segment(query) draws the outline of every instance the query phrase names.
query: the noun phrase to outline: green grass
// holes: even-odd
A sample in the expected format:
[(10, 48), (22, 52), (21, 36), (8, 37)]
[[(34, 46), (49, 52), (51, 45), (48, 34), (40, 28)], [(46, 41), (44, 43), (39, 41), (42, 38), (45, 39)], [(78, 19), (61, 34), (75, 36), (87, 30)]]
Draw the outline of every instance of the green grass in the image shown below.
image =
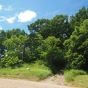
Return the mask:
[(75, 78), (73, 83), (77, 86), (81, 88), (88, 88), (88, 75), (80, 75)]
[[(10, 68), (6, 68), (0, 69), (0, 77), (12, 78), (16, 78), (25, 79), (37, 81), (41, 80), (47, 77), (52, 74), (52, 72), (49, 68), (42, 64), (40, 64), (36, 61), (35, 63), (29, 64), (24, 64), (23, 67), (19, 68), (12, 69)], [(28, 71), (27, 68), (30, 68)]]
[(64, 73), (65, 78), (66, 82), (69, 82), (74, 81), (74, 78), (79, 75), (86, 75), (87, 73), (85, 71), (81, 70), (75, 70), (71, 69), (73, 70), (66, 70)]
[(86, 72), (82, 70), (68, 70), (64, 72), (65, 79), (66, 83), (66, 85), (77, 86), (79, 88), (88, 88), (88, 76)]

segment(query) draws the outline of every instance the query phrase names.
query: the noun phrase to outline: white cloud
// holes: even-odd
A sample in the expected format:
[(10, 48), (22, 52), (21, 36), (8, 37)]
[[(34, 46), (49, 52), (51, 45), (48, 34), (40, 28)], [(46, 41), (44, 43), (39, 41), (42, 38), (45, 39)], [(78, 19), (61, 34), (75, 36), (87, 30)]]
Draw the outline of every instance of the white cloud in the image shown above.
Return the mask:
[(4, 16), (0, 16), (0, 22), (4, 21), (5, 19), (5, 17)]
[(7, 11), (12, 11), (13, 9), (11, 5), (6, 8), (3, 9)]
[(0, 10), (2, 10), (2, 5), (0, 5)]
[(14, 17), (6, 18), (6, 20), (7, 22), (12, 24), (15, 20), (16, 19), (15, 15)]
[(2, 30), (3, 29), (0, 25), (0, 30)]
[(23, 12), (22, 11), (19, 15), (18, 13), (18, 22), (25, 22), (30, 21), (37, 16), (35, 12), (33, 11), (27, 10)]
[(11, 24), (14, 23), (15, 19), (18, 18), (18, 22), (25, 22), (30, 21), (37, 16), (35, 12), (33, 11), (27, 10), (23, 12), (18, 13), (20, 14), (15, 14), (14, 16), (10, 17), (0, 16), (0, 22), (5, 21), (6, 21)]
[(2, 16), (0, 16), (0, 22), (3, 21), (7, 21), (7, 22), (12, 24), (15, 20), (16, 18), (16, 16), (10, 17), (9, 18)]

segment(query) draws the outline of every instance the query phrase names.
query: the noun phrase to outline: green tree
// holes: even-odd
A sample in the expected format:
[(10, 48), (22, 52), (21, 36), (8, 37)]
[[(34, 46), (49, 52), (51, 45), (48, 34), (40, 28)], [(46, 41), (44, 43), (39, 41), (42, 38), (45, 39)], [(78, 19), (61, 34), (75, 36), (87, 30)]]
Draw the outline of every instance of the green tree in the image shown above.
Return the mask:
[(6, 47), (2, 45), (4, 44), (2, 44), (3, 42), (6, 38), (6, 34), (4, 30), (0, 30), (0, 55), (4, 55), (4, 54)]
[(51, 25), (50, 29), (51, 29), (50, 35), (54, 36), (58, 38), (64, 37), (63, 36), (63, 34), (66, 34), (67, 36), (67, 32), (66, 32), (68, 29), (68, 16), (66, 15), (56, 15), (53, 19), (52, 18), (50, 23)]
[(84, 6), (73, 16), (74, 15), (70, 16), (70, 23), (69, 21), (70, 27), (70, 32), (71, 30), (70, 34), (71, 33), (74, 31), (75, 27), (76, 26), (80, 26), (81, 22), (82, 24), (84, 20), (87, 19), (88, 19), (88, 8), (87, 8)]
[(33, 60), (39, 59), (38, 50), (37, 52), (37, 47), (41, 46), (43, 39), (41, 35), (39, 34), (32, 33), (29, 35), (29, 39), (28, 42), (29, 40), (29, 45), (26, 49), (25, 51), (26, 53), (26, 58), (27, 62), (30, 61), (28, 62), (33, 61), (35, 61)]
[(11, 38), (11, 36), (16, 35), (16, 36), (23, 35), (25, 35), (23, 36), (27, 35), (24, 30), (16, 29), (11, 29), (13, 30), (8, 30), (5, 32), (4, 30), (0, 30), (0, 54), (3, 55), (4, 55), (5, 51), (6, 50), (8, 50), (6, 48), (2, 43), (7, 39)]
[(86, 69), (84, 68), (88, 69), (87, 62), (88, 64), (88, 54), (87, 56), (88, 47), (87, 49), (88, 43), (88, 19), (84, 21), (83, 24), (80, 25), (80, 27), (76, 27), (69, 39), (65, 40), (64, 45), (66, 50), (66, 54), (65, 57), (67, 61), (67, 64), (68, 68), (82, 69), (80, 68)]
[(27, 35), (24, 30), (22, 30), (18, 28), (17, 29), (7, 30), (6, 33), (6, 38), (11, 38), (11, 36), (16, 35), (17, 36), (22, 35), (26, 36), (24, 35)]
[[(45, 29), (49, 28), (49, 25), (48, 25), (50, 21), (49, 19), (39, 19), (33, 23), (29, 25), (28, 24), (28, 29), (30, 33), (30, 34), (37, 33), (41, 34), (43, 37), (44, 38), (46, 38), (49, 34), (49, 29), (47, 30)], [(44, 31), (43, 32), (43, 30), (44, 30)]]
[(49, 36), (54, 36), (58, 38), (59, 37), (63, 38), (63, 34), (67, 35), (64, 37), (68, 37), (67, 36), (69, 37), (69, 34), (68, 36), (69, 32), (69, 27), (68, 16), (66, 15), (57, 15), (52, 19), (51, 20), (45, 19), (39, 19), (33, 23), (29, 25), (28, 24), (28, 29), (30, 32), (31, 33), (38, 33), (42, 35), (44, 39), (48, 37)]
[[(3, 67), (7, 67), (12, 66), (10, 67), (15, 68), (15, 66), (21, 66), (22, 61), (24, 61), (25, 49), (25, 44), (28, 39), (28, 37), (26, 36), (21, 35), (17, 36), (16, 35), (12, 35), (9, 39), (8, 37), (4, 42), (3, 40), (3, 44), (7, 49), (7, 53), (6, 51), (5, 56), (2, 60), (1, 58), (0, 65)], [(21, 59), (21, 60), (20, 61), (20, 59)]]
[(46, 25), (48, 22), (49, 24), (49, 19), (39, 19), (33, 23), (29, 25), (28, 24), (28, 29), (30, 32), (34, 31), (38, 33), (39, 31), (40, 33), (41, 29), (43, 29), (44, 25)]
[(40, 57), (40, 59), (44, 60), (48, 66), (52, 69), (53, 72), (57, 72), (55, 71), (59, 70), (64, 67), (65, 63), (65, 61), (63, 57), (63, 52), (61, 48), (60, 49), (61, 40), (58, 38), (53, 37), (55, 36), (49, 36), (47, 39), (43, 40), (43, 44), (36, 49), (38, 50)]
[(15, 56), (13, 57), (18, 56), (19, 56), (20, 53), (22, 53), (22, 58), (20, 59), (24, 60), (24, 56), (23, 56), (25, 53), (25, 48), (24, 50), (25, 46), (25, 42), (27, 41), (28, 37), (26, 36), (20, 35), (17, 37), (16, 35), (12, 35), (14, 36), (11, 36), (11, 38), (5, 40), (3, 43), (4, 46), (7, 47), (7, 52), (5, 52), (9, 55), (7, 56)]

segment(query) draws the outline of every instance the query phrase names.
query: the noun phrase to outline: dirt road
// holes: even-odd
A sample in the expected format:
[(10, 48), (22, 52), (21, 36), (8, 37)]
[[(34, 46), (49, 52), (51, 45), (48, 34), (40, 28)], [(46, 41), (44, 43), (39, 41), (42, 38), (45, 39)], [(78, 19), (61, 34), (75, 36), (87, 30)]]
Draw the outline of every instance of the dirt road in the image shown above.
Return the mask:
[(70, 87), (64, 86), (53, 84), (41, 82), (34, 82), (26, 80), (16, 79), (8, 79), (0, 78), (0, 88), (73, 88), (75, 87)]

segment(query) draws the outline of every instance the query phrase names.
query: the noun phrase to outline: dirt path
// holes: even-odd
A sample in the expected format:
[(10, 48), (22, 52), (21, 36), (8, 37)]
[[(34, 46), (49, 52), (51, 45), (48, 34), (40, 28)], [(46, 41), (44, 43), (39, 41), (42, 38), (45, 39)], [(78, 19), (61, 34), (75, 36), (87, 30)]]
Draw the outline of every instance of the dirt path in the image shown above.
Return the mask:
[(63, 75), (57, 75), (59, 74), (52, 76), (51, 76), (47, 78), (40, 82), (46, 83), (59, 85), (64, 85), (65, 81), (65, 79)]
[(8, 79), (0, 78), (0, 88), (75, 88), (73, 87), (69, 87), (55, 84), (51, 83), (48, 83), (47, 81), (47, 83), (43, 81), (41, 82), (34, 82), (25, 80), (17, 79)]

